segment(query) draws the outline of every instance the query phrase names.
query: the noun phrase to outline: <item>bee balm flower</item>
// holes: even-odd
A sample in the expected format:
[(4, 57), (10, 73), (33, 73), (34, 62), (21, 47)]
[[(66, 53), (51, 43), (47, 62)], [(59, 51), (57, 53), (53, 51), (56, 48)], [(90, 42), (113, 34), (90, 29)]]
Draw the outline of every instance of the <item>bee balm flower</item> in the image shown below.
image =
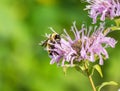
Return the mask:
[(118, 0), (90, 0), (86, 2), (90, 3), (90, 5), (87, 5), (85, 9), (89, 9), (89, 15), (92, 19), (93, 17), (93, 23), (96, 23), (96, 19), (99, 15), (100, 16), (100, 20), (103, 21), (104, 21), (106, 17), (110, 17), (108, 18), (113, 19), (115, 17), (116, 17), (120, 16), (120, 1)]
[[(59, 44), (57, 41), (53, 43), (54, 42), (49, 43), (53, 46), (48, 48), (50, 49), (47, 49), (48, 52), (49, 50), (51, 54), (50, 58), (51, 58), (50, 64), (56, 63), (58, 64), (62, 63), (62, 65), (63, 67), (65, 63), (73, 65), (75, 61), (81, 62), (79, 61), (83, 60), (83, 61), (87, 60), (91, 62), (95, 62), (96, 60), (95, 56), (99, 58), (99, 64), (102, 65), (103, 63), (103, 55), (106, 59), (108, 58), (108, 54), (106, 50), (107, 47), (109, 46), (113, 48), (114, 48), (116, 43), (117, 43), (115, 39), (105, 36), (108, 34), (104, 32), (105, 28), (104, 29), (104, 24), (101, 23), (99, 27), (97, 29), (95, 26), (94, 31), (91, 35), (91, 33), (92, 27), (89, 27), (89, 29), (85, 28), (83, 24), (81, 30), (78, 30), (75, 25), (75, 23), (74, 21), (72, 28), (71, 26), (71, 31), (72, 31), (74, 35), (74, 39), (72, 39), (68, 33), (67, 33), (65, 29), (64, 32), (65, 34), (59, 38)], [(50, 38), (47, 39), (50, 40)], [(104, 43), (104, 47), (103, 45)]]

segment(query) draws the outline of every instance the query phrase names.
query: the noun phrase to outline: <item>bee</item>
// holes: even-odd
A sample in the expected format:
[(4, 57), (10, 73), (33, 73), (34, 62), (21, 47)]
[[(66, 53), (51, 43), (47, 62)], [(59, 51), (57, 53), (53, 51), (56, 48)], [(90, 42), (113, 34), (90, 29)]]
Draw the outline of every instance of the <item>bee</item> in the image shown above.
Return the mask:
[(41, 45), (41, 46), (46, 47), (47, 50), (49, 55), (52, 56), (54, 55), (52, 54), (59, 55), (58, 52), (51, 50), (55, 48), (54, 44), (56, 44), (54, 43), (60, 44), (61, 37), (60, 36), (60, 35), (55, 32), (53, 33), (49, 36), (47, 40), (44, 41)]

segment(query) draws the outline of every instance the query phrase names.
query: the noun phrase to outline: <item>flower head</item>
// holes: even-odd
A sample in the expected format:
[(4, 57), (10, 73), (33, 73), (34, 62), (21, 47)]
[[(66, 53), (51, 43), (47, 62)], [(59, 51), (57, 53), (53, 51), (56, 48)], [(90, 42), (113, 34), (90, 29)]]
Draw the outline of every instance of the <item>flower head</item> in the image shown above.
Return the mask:
[[(66, 31), (65, 29), (64, 32), (65, 34), (61, 36), (59, 42), (55, 41), (54, 44), (52, 41), (49, 46), (55, 46), (53, 47), (49, 47), (49, 50), (47, 47), (47, 52), (48, 50), (51, 54), (51, 59), (50, 64), (57, 63), (59, 63), (58, 64), (62, 62), (62, 67), (65, 63), (66, 62), (72, 65), (73, 65), (75, 61), (80, 62), (82, 59), (83, 61), (87, 60), (91, 62), (95, 62), (97, 56), (99, 59), (99, 64), (103, 65), (103, 55), (106, 58), (108, 58), (108, 54), (106, 50), (107, 47), (109, 46), (113, 48), (114, 48), (116, 43), (117, 43), (115, 39), (106, 36), (109, 31), (106, 33), (105, 31), (104, 24), (101, 23), (99, 27), (94, 27), (94, 31), (91, 35), (91, 30), (93, 30), (92, 26), (91, 28), (90, 26), (89, 29), (85, 28), (85, 27), (83, 24), (81, 30), (78, 30), (75, 25), (75, 23), (74, 21), (72, 28), (71, 26), (71, 31), (72, 31), (74, 35), (74, 39), (72, 39)], [(104, 47), (103, 45), (104, 43)]]
[(93, 17), (93, 23), (96, 23), (96, 19), (99, 15), (100, 16), (100, 20), (103, 21), (104, 21), (106, 17), (110, 17), (108, 18), (113, 19), (115, 17), (120, 16), (120, 1), (118, 0), (90, 0), (86, 2), (90, 3), (90, 5), (88, 5), (87, 4), (86, 9), (89, 9), (89, 15), (92, 19)]

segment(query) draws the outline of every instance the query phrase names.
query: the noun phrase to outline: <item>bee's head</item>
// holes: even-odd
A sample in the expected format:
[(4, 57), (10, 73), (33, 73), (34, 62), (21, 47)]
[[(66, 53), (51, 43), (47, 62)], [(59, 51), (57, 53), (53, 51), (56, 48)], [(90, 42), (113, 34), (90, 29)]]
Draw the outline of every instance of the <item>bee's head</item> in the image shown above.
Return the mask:
[(54, 34), (51, 34), (51, 38), (54, 40), (60, 40), (60, 35), (56, 33), (52, 33)]
[(55, 35), (55, 40), (60, 39), (60, 35), (58, 34)]

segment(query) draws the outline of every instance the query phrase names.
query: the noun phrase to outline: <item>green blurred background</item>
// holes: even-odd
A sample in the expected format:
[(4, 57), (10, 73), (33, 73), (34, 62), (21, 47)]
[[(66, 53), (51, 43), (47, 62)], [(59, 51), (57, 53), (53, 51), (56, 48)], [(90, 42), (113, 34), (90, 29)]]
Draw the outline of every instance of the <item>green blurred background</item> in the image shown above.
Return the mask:
[[(0, 91), (92, 91), (91, 86), (87, 77), (85, 77), (74, 69), (70, 68), (67, 72), (67, 74), (65, 77), (64, 75), (61, 67), (57, 67), (56, 64), (52, 65), (49, 64), (50, 60), (47, 53), (42, 47), (38, 45), (40, 41), (44, 40), (45, 38), (43, 37), (45, 33), (51, 33), (51, 31), (47, 28), (49, 27), (53, 27), (58, 33), (62, 33), (63, 28), (65, 28), (69, 31), (73, 21), (76, 21), (77, 23), (78, 28), (80, 29), (82, 23), (86, 24), (87, 26), (91, 25), (92, 20), (88, 17), (87, 12), (88, 11), (83, 11), (83, 8), (85, 8), (85, 3), (80, 2), (80, 0), (0, 0)], [(120, 46), (120, 42), (118, 42), (116, 46), (116, 48), (112, 49), (113, 48), (108, 48), (110, 58), (106, 61), (102, 67), (103, 71), (104, 78), (101, 78), (97, 72), (95, 72), (94, 79), (96, 85), (98, 85), (104, 81), (109, 81), (113, 80), (119, 83), (120, 81)], [(116, 31), (109, 34), (109, 35), (114, 37), (116, 40), (120, 41), (120, 31)], [(103, 91), (116, 91), (120, 87), (106, 86)], [(107, 26), (110, 26), (112, 22), (111, 23), (108, 19), (106, 22)]]

